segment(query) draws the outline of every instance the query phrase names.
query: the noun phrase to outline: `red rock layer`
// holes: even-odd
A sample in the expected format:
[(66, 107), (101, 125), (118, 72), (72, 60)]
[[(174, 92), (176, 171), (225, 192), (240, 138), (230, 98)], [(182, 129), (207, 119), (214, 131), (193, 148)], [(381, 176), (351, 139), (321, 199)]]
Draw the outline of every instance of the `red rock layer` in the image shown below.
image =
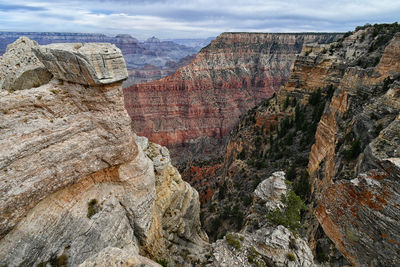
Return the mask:
[(140, 135), (146, 136), (153, 141), (169, 147), (190, 143), (199, 137), (205, 136), (219, 138), (225, 137), (238, 120), (240, 115), (263, 99), (272, 96), (287, 79), (292, 61), (295, 55), (299, 53), (304, 43), (315, 42), (330, 42), (339, 36), (332, 34), (272, 34), (250, 33), (223, 33), (207, 47), (203, 48), (193, 61), (188, 65), (179, 69), (175, 74), (154, 82), (134, 85), (124, 89), (125, 99), (125, 105), (132, 119), (134, 130)]

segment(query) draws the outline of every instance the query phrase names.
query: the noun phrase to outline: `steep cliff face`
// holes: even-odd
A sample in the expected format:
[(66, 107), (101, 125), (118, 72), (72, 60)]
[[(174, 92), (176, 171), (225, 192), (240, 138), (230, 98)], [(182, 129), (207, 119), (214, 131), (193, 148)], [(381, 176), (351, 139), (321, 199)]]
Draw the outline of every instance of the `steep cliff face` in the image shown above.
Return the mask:
[[(381, 50), (385, 48), (381, 57), (377, 58), (379, 63), (374, 67), (365, 68), (355, 67), (347, 67), (331, 102), (325, 110), (316, 132), (316, 142), (312, 149), (308, 168), (314, 179), (315, 200), (317, 205), (315, 213), (325, 232), (335, 243), (337, 247), (350, 262), (356, 265), (395, 266), (399, 264), (399, 215), (398, 211), (399, 203), (398, 181), (399, 177), (399, 127), (399, 83), (400, 35), (396, 34)], [(370, 47), (391, 29), (386, 26), (375, 38)], [(370, 37), (374, 35), (374, 28), (363, 29)]]
[[(154, 259), (171, 254), (170, 249), (181, 251), (187, 247), (188, 254), (200, 255), (207, 237), (201, 230), (198, 212), (199, 204), (197, 192), (182, 180), (172, 165), (153, 161), (146, 155), (148, 148), (138, 141), (139, 147), (131, 130), (129, 117), (123, 106), (122, 81), (128, 77), (121, 52), (112, 44), (58, 44), (33, 48), (36, 55), (56, 79), (37, 87), (17, 91), (0, 90), (2, 117), (0, 125), (0, 265), (15, 266), (44, 266), (49, 265), (88, 266), (121, 264), (137, 266), (160, 266), (154, 262), (139, 255), (139, 253)], [(166, 149), (156, 146), (163, 154), (155, 150), (153, 157), (169, 162)], [(185, 260), (174, 255), (169, 258), (171, 263)], [(26, 56), (38, 60), (30, 50)]]
[(247, 110), (263, 99), (271, 96), (287, 80), (291, 63), (295, 55), (300, 52), (303, 43), (316, 42), (324, 43), (335, 40), (340, 35), (330, 34), (275, 34), (241, 33), (224, 33), (200, 52), (190, 64), (181, 68), (173, 75), (154, 82), (137, 85), (124, 89), (126, 107), (133, 121), (133, 128), (140, 134), (148, 137), (153, 141), (174, 148), (181, 147), (181, 151), (187, 152), (196, 140), (201, 137), (210, 137), (214, 139), (224, 138), (238, 120), (240, 114)]

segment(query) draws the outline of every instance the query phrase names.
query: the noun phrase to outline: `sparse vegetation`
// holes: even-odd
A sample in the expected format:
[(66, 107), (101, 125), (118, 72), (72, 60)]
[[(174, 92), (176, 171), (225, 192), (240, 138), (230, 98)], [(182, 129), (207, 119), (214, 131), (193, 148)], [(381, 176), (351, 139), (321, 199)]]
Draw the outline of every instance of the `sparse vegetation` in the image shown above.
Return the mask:
[(229, 233), (230, 234), (227, 234), (225, 238), (226, 238), (226, 240), (227, 244), (234, 248), (235, 249), (239, 249), (241, 248), (241, 244), (240, 242), (233, 234)]
[(288, 253), (287, 256), (288, 260), (291, 261), (296, 261), (296, 259), (293, 253)]
[(97, 199), (93, 199), (88, 202), (88, 207), (87, 216), (89, 219), (96, 214), (99, 210), (98, 203)]
[(260, 255), (252, 245), (248, 251), (248, 262), (251, 263), (256, 263), (256, 260), (259, 255)]
[(290, 190), (287, 196), (282, 195), (282, 202), (285, 206), (284, 210), (279, 209), (279, 208), (270, 213), (267, 217), (269, 221), (276, 225), (282, 225), (286, 227), (291, 230), (294, 234), (298, 234), (298, 230), (301, 226), (300, 222), (301, 218), (301, 211), (305, 209), (305, 206), (302, 201), (300, 197), (296, 195), (294, 191)]
[(362, 150), (361, 149), (361, 141), (358, 137), (357, 139), (353, 140), (350, 145), (350, 148), (344, 151), (344, 157), (348, 160), (354, 159), (360, 154)]
[(169, 267), (169, 264), (167, 260), (165, 259), (157, 259), (156, 262), (162, 266), (165, 267)]

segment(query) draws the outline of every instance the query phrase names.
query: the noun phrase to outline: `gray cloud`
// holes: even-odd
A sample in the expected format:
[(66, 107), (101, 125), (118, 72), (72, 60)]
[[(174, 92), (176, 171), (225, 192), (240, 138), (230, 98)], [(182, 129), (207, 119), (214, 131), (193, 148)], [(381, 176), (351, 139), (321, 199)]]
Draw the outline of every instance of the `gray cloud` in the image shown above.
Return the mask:
[(269, 0), (196, 0), (192, 1), (176, 0), (158, 0), (154, 1), (146, 0), (118, 0), (114, 1), (104, 0), (69, 1), (31, 0), (28, 5), (24, 0), (14, 0), (11, 6), (6, 1), (0, 0), (0, 20), (1, 30), (40, 31), (57, 31), (100, 32), (108, 34), (127, 33), (142, 39), (155, 35), (161, 38), (190, 38), (215, 36), (224, 31), (263, 31), (267, 32), (332, 31), (348, 31), (359, 25), (367, 23), (379, 23), (396, 21), (400, 12), (400, 1), (396, 0), (355, 0), (351, 1), (345, 0), (320, 1), (314, 0), (289, 0), (285, 1)]
[(0, 11), (10, 12), (15, 11), (21, 11), (25, 10), (26, 11), (41, 11), (46, 10), (45, 8), (41, 7), (35, 7), (22, 5), (18, 5), (2, 4), (0, 2)]

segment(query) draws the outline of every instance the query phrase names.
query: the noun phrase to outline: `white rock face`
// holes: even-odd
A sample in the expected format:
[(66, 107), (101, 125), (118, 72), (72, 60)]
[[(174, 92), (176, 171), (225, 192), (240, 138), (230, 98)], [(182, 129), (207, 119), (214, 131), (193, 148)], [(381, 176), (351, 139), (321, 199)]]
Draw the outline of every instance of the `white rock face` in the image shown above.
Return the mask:
[(128, 79), (128, 75), (124, 59), (120, 50), (114, 45), (106, 43), (57, 43), (33, 48), (34, 53), (53, 75), (58, 79), (81, 84), (92, 86), (110, 84)]
[(268, 211), (272, 211), (279, 207), (282, 207), (281, 196), (286, 195), (287, 189), (285, 182), (285, 174), (282, 170), (278, 172), (274, 172), (270, 177), (263, 181), (259, 184), (254, 192), (255, 196), (261, 199), (266, 202), (265, 204)]
[[(62, 258), (70, 266), (78, 266), (89, 258), (100, 263), (111, 262), (113, 258), (104, 258), (113, 251), (118, 252), (113, 259), (136, 263), (144, 262), (154, 266), (158, 265), (138, 256), (140, 243), (146, 243), (154, 220), (156, 193), (155, 176), (153, 163), (136, 144), (130, 126), (130, 119), (124, 107), (121, 82), (94, 87), (90, 87), (80, 84), (53, 80), (39, 87), (16, 91), (6, 90), (0, 91), (1, 120), (0, 127), (0, 266), (28, 266), (45, 265)], [(72, 76), (76, 74), (72, 67), (71, 74), (68, 65), (64, 65), (63, 71)], [(101, 50), (96, 52), (97, 46), (87, 46), (85, 51), (89, 48), (93, 48), (92, 55), (105, 53)], [(125, 69), (125, 64), (110, 69)], [(85, 66), (95, 69), (95, 65)], [(132, 257), (140, 261), (131, 261)], [(94, 64), (93, 60), (85, 63)]]
[(177, 169), (172, 165), (168, 149), (155, 143), (149, 142), (147, 138), (143, 137), (136, 137), (136, 141), (139, 146), (152, 161), (154, 165), (156, 190), (155, 211), (154, 217), (157, 222), (150, 231), (154, 236), (160, 235), (164, 238), (151, 238), (147, 240), (153, 244), (149, 246), (153, 250), (153, 254), (169, 261), (170, 265), (187, 266), (197, 266), (203, 257), (208, 246), (208, 237), (201, 227), (200, 218), (200, 205), (198, 192), (182, 179)]
[(7, 49), (4, 55), (0, 57), (0, 90), (9, 90), (9, 91), (26, 89), (40, 86), (47, 83), (52, 78), (52, 74), (45, 67), (32, 52), (32, 48), (38, 47), (38, 44), (26, 37), (21, 37), (13, 43), (7, 46)]

